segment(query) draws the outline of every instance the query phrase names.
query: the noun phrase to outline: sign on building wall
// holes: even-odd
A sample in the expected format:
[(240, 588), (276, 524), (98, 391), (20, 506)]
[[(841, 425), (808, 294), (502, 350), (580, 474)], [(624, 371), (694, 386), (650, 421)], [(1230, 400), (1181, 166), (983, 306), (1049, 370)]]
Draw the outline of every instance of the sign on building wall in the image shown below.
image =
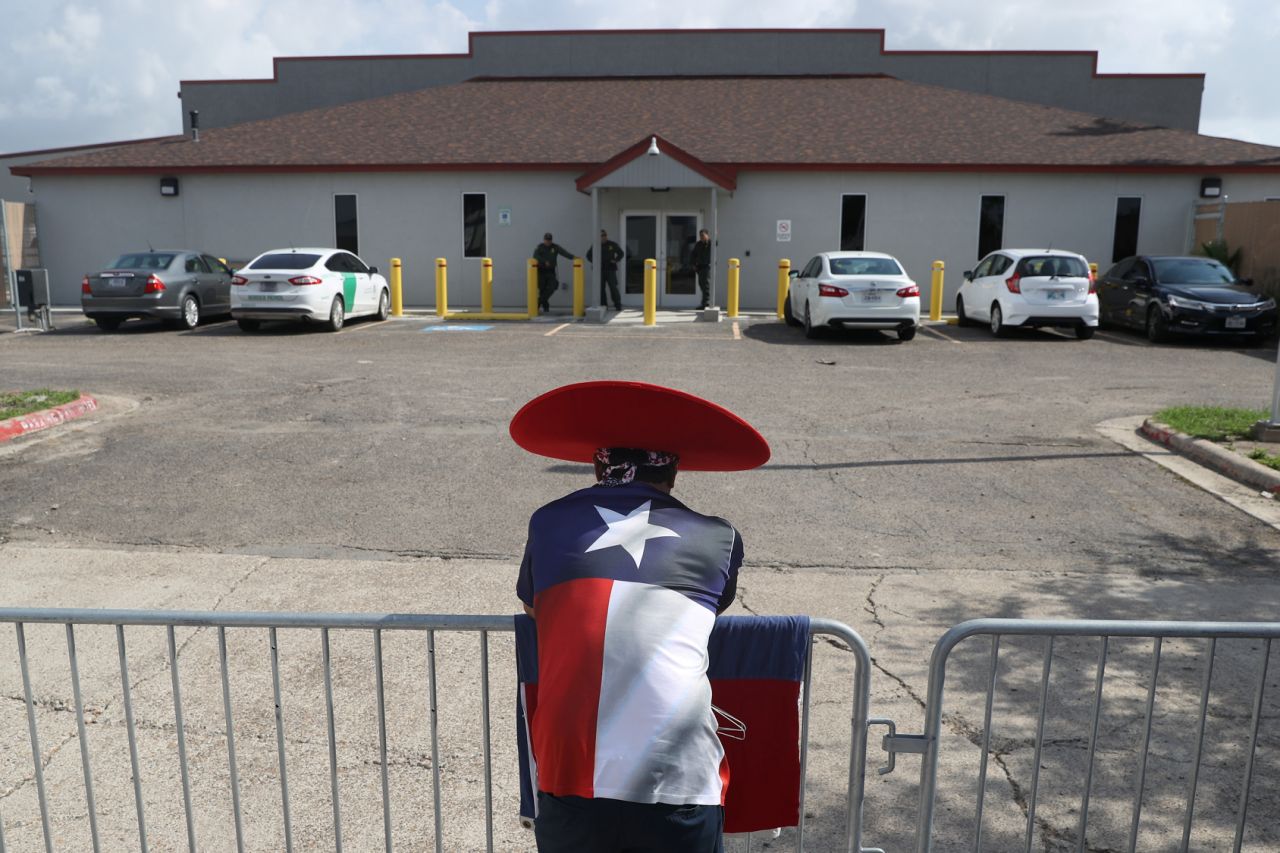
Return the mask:
[(791, 238), (791, 220), (777, 220), (777, 242), (790, 242)]
[(501, 226), (507, 226), (511, 225), (511, 208), (499, 208), (498, 213), (498, 224)]

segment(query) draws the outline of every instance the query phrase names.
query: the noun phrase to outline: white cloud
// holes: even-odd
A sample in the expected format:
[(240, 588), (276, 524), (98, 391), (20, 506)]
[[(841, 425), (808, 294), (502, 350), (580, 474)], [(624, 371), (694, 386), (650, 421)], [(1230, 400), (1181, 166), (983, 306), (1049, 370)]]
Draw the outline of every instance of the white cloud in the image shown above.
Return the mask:
[(1202, 128), (1207, 132), (1280, 143), (1280, 122), (1272, 91), (1280, 75), (1280, 5), (1268, 0), (1124, 0), (1074, 0), (1069, 4), (1050, 4), (1040, 0), (1003, 0), (973, 5), (932, 0), (715, 0), (678, 4), (657, 0), (605, 3), (594, 0), (185, 0), (47, 0), (7, 3), (0, 45), (13, 60), (0, 64), (0, 119), (0, 152), (176, 132), (180, 126), (179, 103), (174, 96), (182, 79), (270, 78), (274, 56), (465, 52), (468, 31), (506, 29), (844, 27), (885, 29), (888, 49), (1097, 50), (1103, 73), (1207, 72)]

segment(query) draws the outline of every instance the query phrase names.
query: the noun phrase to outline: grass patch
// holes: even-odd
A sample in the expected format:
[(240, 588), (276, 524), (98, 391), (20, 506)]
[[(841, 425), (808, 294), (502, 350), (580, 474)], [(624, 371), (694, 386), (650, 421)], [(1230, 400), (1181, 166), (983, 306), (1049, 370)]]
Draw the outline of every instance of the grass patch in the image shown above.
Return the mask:
[(28, 391), (0, 392), (0, 421), (72, 402), (81, 396), (79, 391), (59, 391), (47, 389), (37, 389)]
[(1272, 455), (1268, 453), (1260, 448), (1256, 448), (1247, 454), (1249, 458), (1273, 469), (1280, 470), (1280, 455)]
[(1163, 409), (1154, 416), (1156, 420), (1167, 424), (1175, 430), (1195, 437), (1216, 441), (1224, 441), (1248, 436), (1251, 428), (1255, 423), (1267, 417), (1267, 412), (1261, 409), (1241, 409), (1207, 406), (1180, 406)]

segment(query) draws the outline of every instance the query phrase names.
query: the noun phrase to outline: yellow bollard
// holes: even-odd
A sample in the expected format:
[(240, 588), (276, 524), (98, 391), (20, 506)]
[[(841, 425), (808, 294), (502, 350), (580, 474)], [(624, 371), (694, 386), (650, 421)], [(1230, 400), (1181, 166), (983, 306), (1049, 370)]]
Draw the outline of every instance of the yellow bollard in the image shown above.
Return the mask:
[(935, 260), (932, 264), (929, 319), (936, 322), (941, 319), (943, 299), (944, 277), (945, 263), (940, 260)]
[(1096, 279), (1099, 268), (1097, 262), (1090, 262), (1088, 266), (1092, 275)]
[(527, 293), (528, 315), (529, 319), (535, 319), (538, 315), (538, 268), (536, 259), (530, 258), (527, 262)]
[(492, 258), (481, 258), (481, 312), (485, 314), (489, 314), (493, 312), (492, 295), (492, 279), (493, 275), (492, 268)]
[(737, 318), (739, 311), (740, 265), (740, 260), (736, 258), (730, 258), (728, 262), (728, 269), (727, 286), (728, 290), (727, 299), (727, 316), (731, 318)]
[(573, 260), (573, 317), (578, 318), (583, 317), (585, 312), (584, 307), (584, 276), (583, 259), (576, 257)]
[(444, 317), (448, 314), (447, 297), (447, 260), (444, 258), (436, 258), (436, 314), (440, 317)]
[(402, 273), (402, 262), (400, 258), (391, 258), (391, 278), (390, 282), (391, 296), (391, 315), (398, 317), (403, 316)]
[(785, 258), (779, 260), (778, 265), (776, 314), (779, 319), (784, 318), (784, 306), (788, 296), (790, 280), (790, 260)]
[(656, 320), (657, 273), (656, 259), (645, 259), (644, 264), (644, 326), (655, 326)]

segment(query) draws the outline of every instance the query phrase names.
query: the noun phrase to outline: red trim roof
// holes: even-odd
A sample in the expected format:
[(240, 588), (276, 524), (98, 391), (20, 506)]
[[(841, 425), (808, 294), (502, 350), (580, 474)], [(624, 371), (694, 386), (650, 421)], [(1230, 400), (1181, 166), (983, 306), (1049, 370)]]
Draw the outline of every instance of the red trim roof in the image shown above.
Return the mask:
[(730, 191), (736, 190), (736, 175), (734, 171), (713, 168), (658, 134), (651, 134), (578, 178), (576, 182), (578, 191), (586, 191), (606, 177), (641, 156), (646, 156), (651, 140), (658, 140), (660, 152), (682, 164), (711, 181), (721, 188)]
[(426, 89), (202, 131), (200, 143), (181, 136), (11, 167), (16, 175), (108, 173), (573, 170), (589, 184), (601, 169), (616, 168), (655, 134), (690, 167), (723, 185), (736, 181), (737, 170), (1109, 172), (1280, 172), (1280, 148), (1237, 141), (884, 77), (604, 78), (475, 81)]

